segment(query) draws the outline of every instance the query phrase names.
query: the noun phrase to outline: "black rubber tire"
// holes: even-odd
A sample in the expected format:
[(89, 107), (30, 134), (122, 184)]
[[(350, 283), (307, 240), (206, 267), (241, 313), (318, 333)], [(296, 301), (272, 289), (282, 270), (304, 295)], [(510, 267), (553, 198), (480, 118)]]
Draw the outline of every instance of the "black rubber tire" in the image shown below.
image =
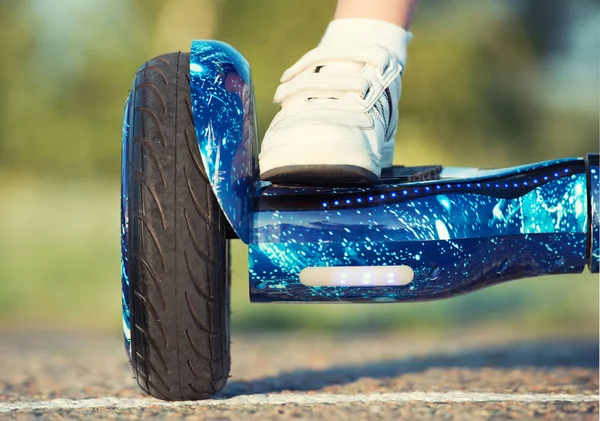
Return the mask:
[(190, 99), (189, 54), (174, 53), (158, 57), (146, 63), (137, 73), (133, 89), (130, 151), (128, 167), (129, 187), (129, 262), (131, 317), (131, 361), (138, 383), (145, 392), (162, 400), (196, 400), (208, 398), (224, 386), (229, 376), (230, 365), (229, 318), (229, 253), (226, 235), (228, 224), (214, 195), (204, 170), (195, 133)]

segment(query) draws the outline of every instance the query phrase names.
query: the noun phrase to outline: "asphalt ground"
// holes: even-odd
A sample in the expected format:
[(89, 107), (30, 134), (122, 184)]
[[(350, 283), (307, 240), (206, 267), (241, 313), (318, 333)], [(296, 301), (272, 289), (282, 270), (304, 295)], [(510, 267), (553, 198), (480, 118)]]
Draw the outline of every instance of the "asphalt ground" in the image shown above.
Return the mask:
[(438, 333), (404, 334), (383, 333), (331, 335), (307, 333), (287, 333), (234, 336), (232, 347), (233, 362), (232, 377), (223, 391), (212, 399), (198, 402), (167, 403), (145, 396), (137, 386), (128, 363), (121, 339), (117, 336), (94, 336), (72, 333), (68, 334), (0, 333), (0, 419), (18, 420), (99, 419), (174, 419), (220, 421), (231, 420), (397, 420), (439, 419), (448, 420), (597, 420), (599, 412), (598, 367), (598, 335), (534, 335), (490, 329)]

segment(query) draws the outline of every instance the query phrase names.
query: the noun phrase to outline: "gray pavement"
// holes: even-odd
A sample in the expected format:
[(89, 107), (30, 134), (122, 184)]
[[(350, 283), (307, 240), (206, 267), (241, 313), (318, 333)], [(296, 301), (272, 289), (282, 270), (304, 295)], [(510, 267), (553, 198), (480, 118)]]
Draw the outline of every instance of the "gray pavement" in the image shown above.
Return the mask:
[(118, 336), (89, 336), (74, 334), (38, 334), (8, 333), (0, 334), (0, 419), (137, 419), (248, 420), (310, 419), (319, 420), (413, 420), (422, 419), (479, 420), (537, 419), (598, 420), (598, 336), (548, 335), (534, 337), (492, 330), (446, 332), (442, 334), (376, 334), (334, 335), (312, 334), (234, 335), (232, 377), (224, 390), (213, 399), (196, 403), (167, 403), (146, 397), (137, 387)]

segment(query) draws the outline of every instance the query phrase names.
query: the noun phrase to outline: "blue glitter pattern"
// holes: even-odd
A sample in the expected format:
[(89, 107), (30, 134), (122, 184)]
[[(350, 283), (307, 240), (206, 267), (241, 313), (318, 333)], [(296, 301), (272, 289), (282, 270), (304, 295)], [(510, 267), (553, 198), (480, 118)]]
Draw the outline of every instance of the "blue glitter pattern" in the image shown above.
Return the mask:
[(249, 64), (244, 57), (229, 45), (215, 41), (194, 41), (191, 48), (190, 65), (190, 85), (194, 122), (202, 159), (211, 185), (224, 213), (238, 237), (247, 243), (249, 235), (250, 217), (250, 204), (253, 193), (254, 181), (258, 178), (255, 152), (258, 148), (254, 110), (254, 101)]
[[(584, 159), (566, 159), (495, 171), (480, 177), (441, 180), (399, 185), (383, 185), (359, 189), (293, 188), (266, 186), (258, 193), (254, 213), (249, 257), (251, 301), (352, 301), (356, 302), (425, 300), (451, 296), (512, 279), (560, 273), (581, 273), (585, 267), (588, 223), (586, 173)], [(307, 286), (299, 282), (299, 271), (308, 267), (360, 266), (383, 266), (388, 265), (409, 265), (415, 273), (414, 281), (405, 286), (358, 287), (344, 286)]]
[[(192, 111), (199, 148), (208, 179), (224, 213), (238, 237), (249, 246), (250, 298), (256, 302), (285, 301), (318, 301), (379, 302), (415, 301), (449, 297), (514, 279), (544, 275), (582, 272), (587, 264), (592, 272), (598, 272), (599, 252), (600, 211), (598, 153), (583, 159), (575, 158), (556, 160), (511, 168), (490, 170), (444, 168), (440, 180), (401, 184), (390, 179), (369, 187), (293, 187), (260, 182), (256, 157), (258, 149), (253, 91), (249, 65), (242, 55), (229, 45), (215, 41), (194, 41), (191, 48), (190, 81)], [(299, 273), (307, 267), (362, 267), (407, 265), (413, 269), (414, 279), (406, 285), (388, 286), (307, 286), (300, 282)], [(123, 128), (121, 222), (121, 246), (123, 327), (128, 354), (130, 350), (130, 316), (127, 237), (128, 233), (127, 171), (131, 101), (128, 97)]]
[(125, 345), (128, 355), (130, 356), (131, 341), (130, 322), (130, 318), (129, 279), (128, 269), (129, 265), (128, 242), (129, 229), (128, 212), (128, 173), (130, 133), (131, 101), (132, 99), (130, 93), (126, 101), (122, 131), (122, 152), (121, 193), (121, 279), (122, 311), (122, 320)]
[(588, 171), (589, 193), (590, 219), (591, 223), (590, 232), (591, 237), (590, 241), (589, 262), (589, 268), (592, 273), (599, 273), (600, 247), (600, 186), (599, 177), (600, 173), (599, 164), (599, 154), (589, 154), (587, 157)]

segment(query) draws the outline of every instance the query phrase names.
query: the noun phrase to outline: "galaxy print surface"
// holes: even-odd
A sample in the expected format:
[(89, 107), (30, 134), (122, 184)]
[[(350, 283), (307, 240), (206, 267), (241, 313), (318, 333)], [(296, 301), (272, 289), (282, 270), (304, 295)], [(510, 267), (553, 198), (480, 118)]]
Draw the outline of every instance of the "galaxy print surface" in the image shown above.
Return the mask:
[[(512, 279), (550, 274), (582, 272), (585, 266), (588, 223), (586, 172), (584, 159), (569, 159), (513, 168), (479, 177), (398, 185), (382, 185), (364, 189), (302, 189), (302, 193), (285, 194), (285, 187), (265, 186), (255, 204), (249, 254), (251, 297), (252, 301), (410, 301), (447, 297)], [(299, 272), (306, 267), (359, 266), (381, 266), (408, 265), (415, 271), (414, 281), (405, 286), (358, 287), (338, 286), (308, 287), (299, 282)]]
[(122, 309), (122, 321), (125, 346), (128, 354), (130, 357), (131, 340), (130, 319), (129, 276), (128, 270), (129, 266), (128, 241), (129, 230), (128, 209), (128, 172), (130, 136), (131, 93), (126, 101), (122, 131), (122, 151), (121, 194), (121, 287)]
[[(213, 41), (193, 41), (190, 59), (190, 81), (192, 114), (204, 167), (215, 194), (234, 231), (249, 247), (250, 296), (252, 301), (317, 301), (378, 302), (415, 301), (448, 297), (514, 279), (561, 273), (581, 273), (587, 263), (592, 271), (598, 271), (600, 215), (598, 154), (582, 159), (563, 159), (504, 169), (443, 168), (440, 180), (405, 184), (389, 179), (370, 187), (297, 187), (273, 185), (259, 181), (256, 157), (258, 152), (253, 93), (249, 65), (242, 55), (227, 44)], [(414, 272), (413, 282), (400, 286), (342, 286), (306, 286), (299, 281), (299, 274), (306, 267), (363, 267), (367, 274), (370, 266), (390, 266), (408, 265)], [(128, 234), (127, 166), (129, 149), (129, 118), (131, 103), (128, 97), (123, 128), (123, 165), (121, 211), (121, 246), (123, 325), (126, 347), (130, 354), (130, 316), (127, 238)]]
[(589, 154), (587, 157), (589, 184), (589, 195), (590, 217), (590, 233), (591, 237), (590, 242), (590, 249), (589, 268), (592, 273), (599, 273), (600, 249), (600, 182), (599, 177), (600, 173), (599, 164), (599, 154)]
[(200, 150), (206, 172), (218, 200), (233, 229), (241, 240), (248, 243), (250, 220), (250, 206), (255, 180), (258, 179), (255, 154), (257, 138), (253, 102), (253, 93), (249, 65), (243, 56), (229, 45), (214, 41), (194, 41), (191, 48), (190, 65), (190, 76), (191, 98), (194, 122)]

